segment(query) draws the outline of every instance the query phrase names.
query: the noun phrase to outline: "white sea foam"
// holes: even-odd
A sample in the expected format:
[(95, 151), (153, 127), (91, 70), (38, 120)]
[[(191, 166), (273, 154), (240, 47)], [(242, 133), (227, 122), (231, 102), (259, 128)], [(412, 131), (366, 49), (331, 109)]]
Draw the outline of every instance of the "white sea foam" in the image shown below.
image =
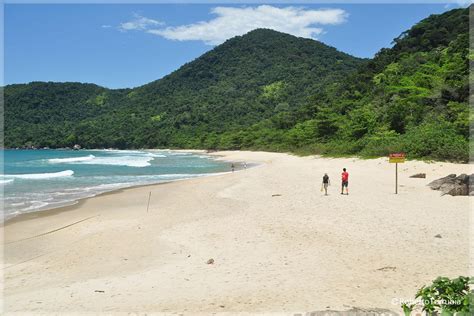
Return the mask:
[(140, 183), (134, 182), (121, 182), (123, 183), (118, 183), (102, 184), (94, 186), (84, 188), (84, 191), (99, 193), (105, 192), (112, 191), (116, 189), (120, 189), (130, 187), (137, 185), (141, 184)]
[(0, 185), (6, 185), (11, 183), (15, 180), (13, 179), (0, 179)]
[(145, 154), (149, 157), (164, 158), (168, 156), (161, 154), (150, 153)]
[(70, 170), (66, 170), (64, 171), (51, 173), (47, 173), (27, 174), (18, 174), (4, 175), (4, 178), (8, 178), (5, 180), (16, 179), (45, 179), (63, 177), (68, 177), (73, 175), (74, 171)]
[(97, 157), (91, 160), (79, 162), (85, 164), (108, 165), (122, 166), (135, 167), (146, 167), (151, 165), (150, 162), (155, 158), (148, 156), (121, 156), (117, 157)]
[[(133, 167), (146, 167), (151, 165), (150, 162), (156, 157), (162, 157), (157, 155), (149, 155), (143, 152), (136, 152), (145, 156), (134, 155), (116, 156), (98, 157), (91, 155), (84, 157), (58, 158), (48, 160), (49, 163), (58, 164), (56, 163), (79, 164), (102, 165), (124, 166)], [(132, 151), (127, 151), (127, 153), (132, 154)]]
[(28, 207), (21, 210), (26, 212), (28, 211), (41, 209), (49, 205), (50, 203), (42, 201), (30, 201), (31, 205)]
[(18, 202), (16, 203), (12, 203), (9, 205), (14, 206), (21, 206), (27, 204), (24, 202)]
[(109, 150), (104, 150), (110, 153), (117, 154), (137, 154), (139, 155), (146, 154), (146, 152), (137, 150), (120, 150), (113, 149)]
[(79, 157), (64, 158), (60, 158), (48, 159), (49, 164), (50, 163), (72, 163), (77, 162), (90, 161), (94, 159), (96, 157), (93, 155), (87, 155), (89, 156)]
[(186, 156), (193, 155), (193, 153), (189, 152), (181, 152), (169, 151), (165, 153), (170, 156)]

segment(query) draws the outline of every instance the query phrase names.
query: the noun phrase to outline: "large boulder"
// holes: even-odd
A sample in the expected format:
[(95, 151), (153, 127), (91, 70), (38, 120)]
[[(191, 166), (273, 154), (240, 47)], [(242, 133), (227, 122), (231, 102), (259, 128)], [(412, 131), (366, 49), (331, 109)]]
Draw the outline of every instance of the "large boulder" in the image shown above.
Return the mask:
[(474, 174), (471, 174), (469, 177), (469, 185), (468, 183), (469, 189), (469, 194), (470, 196), (474, 196)]
[(462, 174), (458, 176), (451, 174), (447, 176), (436, 180), (428, 184), (433, 190), (438, 190), (442, 192), (442, 195), (448, 194), (454, 196), (465, 195), (474, 195), (474, 185), (470, 185), (474, 183), (474, 173), (469, 176), (466, 174)]
[(447, 176), (433, 181), (428, 184), (429, 187), (434, 190), (439, 190), (442, 184), (450, 182), (456, 178), (456, 174), (451, 174)]

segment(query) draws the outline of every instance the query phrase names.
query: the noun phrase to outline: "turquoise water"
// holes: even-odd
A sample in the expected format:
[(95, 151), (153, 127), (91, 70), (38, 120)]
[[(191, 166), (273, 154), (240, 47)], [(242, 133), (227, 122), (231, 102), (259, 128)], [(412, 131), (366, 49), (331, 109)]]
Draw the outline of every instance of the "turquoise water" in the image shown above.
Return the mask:
[(94, 196), (101, 193), (138, 185), (157, 183), (209, 175), (229, 171), (229, 163), (220, 162), (207, 155), (168, 151), (114, 150), (4, 150), (4, 174), (0, 179), (0, 184), (4, 190), (4, 218), (7, 219), (22, 213), (48, 209), (76, 203), (79, 199)]

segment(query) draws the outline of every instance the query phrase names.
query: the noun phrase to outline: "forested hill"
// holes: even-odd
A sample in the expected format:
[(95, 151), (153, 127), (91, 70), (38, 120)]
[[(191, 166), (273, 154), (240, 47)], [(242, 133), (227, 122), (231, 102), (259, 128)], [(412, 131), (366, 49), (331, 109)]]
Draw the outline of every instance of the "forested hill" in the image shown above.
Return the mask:
[(319, 94), (313, 103), (314, 119), (304, 122), (303, 126), (307, 129), (314, 129), (317, 135), (315, 145), (320, 150), (334, 154), (349, 154), (354, 153), (370, 156), (380, 156), (392, 151), (404, 151), (414, 158), (429, 157), (427, 158), (467, 161), (469, 157), (469, 66), (469, 9), (455, 9), (440, 15), (433, 15), (421, 21), (395, 39), (393, 49), (383, 49), (368, 63), (334, 92)]
[(266, 29), (258, 29), (241, 36), (235, 37), (218, 46), (164, 78), (135, 89), (111, 90), (87, 84), (63, 83), (38, 83), (7, 86), (5, 90), (6, 110), (6, 129), (5, 146), (12, 147), (33, 144), (37, 146), (62, 147), (77, 143), (87, 147), (116, 147), (120, 148), (163, 147), (219, 147), (219, 141), (214, 137), (225, 131), (239, 131), (276, 114), (295, 111), (308, 101), (308, 97), (329, 87), (336, 86), (365, 61), (346, 54), (314, 40), (300, 38)]
[(426, 18), (395, 39), (393, 48), (383, 49), (370, 61), (355, 58), (314, 40), (300, 38), (270, 30), (259, 29), (229, 40), (162, 79), (134, 89), (111, 90), (88, 84), (66, 83), (34, 83), (5, 86), (5, 146), (20, 147), (29, 144), (38, 146), (63, 147), (77, 143), (87, 147), (149, 148), (162, 147), (225, 149), (255, 149), (336, 154), (384, 155), (391, 151), (405, 150), (411, 158), (426, 157), (439, 159), (468, 160), (469, 115), (468, 100), (468, 9), (459, 9)]

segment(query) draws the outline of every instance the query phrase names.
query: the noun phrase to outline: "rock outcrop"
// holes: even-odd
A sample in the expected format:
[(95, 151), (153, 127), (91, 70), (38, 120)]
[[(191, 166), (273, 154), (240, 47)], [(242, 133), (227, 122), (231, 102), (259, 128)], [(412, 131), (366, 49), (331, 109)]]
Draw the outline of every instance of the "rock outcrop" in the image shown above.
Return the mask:
[(456, 176), (456, 174), (451, 174), (447, 176), (436, 180), (428, 184), (433, 190), (438, 190), (442, 192), (442, 195), (448, 194), (453, 196), (468, 195), (474, 195), (474, 174), (469, 175), (463, 174)]

